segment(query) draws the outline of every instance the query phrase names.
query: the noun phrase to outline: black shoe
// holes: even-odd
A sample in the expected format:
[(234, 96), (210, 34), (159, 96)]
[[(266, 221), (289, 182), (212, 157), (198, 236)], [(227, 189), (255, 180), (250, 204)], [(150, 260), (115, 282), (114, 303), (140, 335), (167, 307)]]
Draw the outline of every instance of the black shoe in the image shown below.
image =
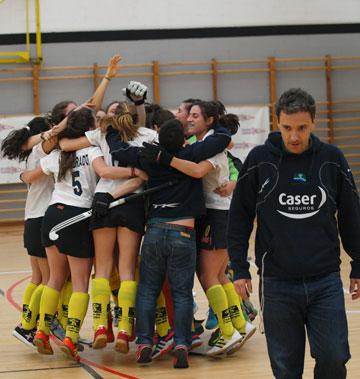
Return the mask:
[(35, 328), (31, 330), (25, 330), (20, 324), (13, 330), (12, 335), (25, 344), (30, 347), (35, 347), (34, 342), (33, 344), (35, 334), (36, 332), (36, 328)]
[(187, 347), (182, 345), (177, 345), (174, 350), (174, 354), (175, 358), (174, 359), (174, 363), (173, 367), (181, 369), (182, 368), (187, 368), (189, 367), (188, 356), (188, 351)]
[(138, 364), (150, 364), (152, 361), (152, 354), (153, 350), (151, 345), (144, 344), (140, 344), (137, 349), (136, 356), (136, 360)]

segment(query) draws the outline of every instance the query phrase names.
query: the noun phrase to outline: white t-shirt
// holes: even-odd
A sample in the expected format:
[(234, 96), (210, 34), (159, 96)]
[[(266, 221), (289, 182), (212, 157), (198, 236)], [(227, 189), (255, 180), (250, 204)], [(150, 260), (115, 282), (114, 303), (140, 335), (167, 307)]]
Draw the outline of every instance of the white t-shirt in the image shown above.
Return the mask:
[[(91, 144), (100, 148), (104, 156), (105, 163), (109, 166), (118, 166), (118, 162), (112, 158), (109, 147), (106, 140), (106, 133), (102, 133), (100, 129), (94, 129), (96, 130), (87, 131), (85, 135)], [(139, 134), (134, 140), (127, 142), (132, 146), (136, 146), (141, 147), (143, 142), (153, 143), (157, 141), (158, 137), (157, 133), (153, 130), (143, 127), (138, 128)], [(110, 192), (114, 189), (121, 184), (125, 182), (125, 179), (115, 179), (117, 180), (101, 178), (100, 179), (96, 187), (95, 192)], [(140, 187), (136, 192), (141, 191)]]
[(59, 171), (60, 151), (56, 150), (52, 151), (49, 155), (40, 160), (40, 164), (42, 169), (45, 174), (50, 175), (52, 174), (55, 180), (54, 190), (49, 205), (57, 203), (61, 203), (73, 206), (87, 208), (91, 207), (92, 202), (97, 180), (97, 176), (92, 166), (93, 160), (104, 155), (98, 147), (89, 147), (75, 152), (76, 156), (72, 170), (68, 170), (65, 176), (65, 178), (60, 181), (57, 179)]
[[(51, 197), (54, 187), (54, 182), (52, 177), (46, 175), (41, 177), (37, 180), (31, 184), (28, 184), (28, 192), (26, 200), (25, 209), (25, 220), (33, 218), (43, 217), (50, 201)], [(26, 163), (26, 169), (31, 170), (36, 169), (39, 165), (40, 159), (48, 155), (43, 151), (42, 144), (41, 142), (33, 147), (32, 151), (29, 156)]]
[[(215, 209), (228, 210), (230, 206), (231, 196), (223, 197), (214, 192), (215, 189), (228, 181), (229, 181), (229, 169), (227, 155), (226, 150), (206, 160), (211, 163), (214, 169), (209, 172), (202, 180), (204, 192), (205, 202), (206, 208)], [(204, 137), (203, 140), (214, 132), (212, 128)]]

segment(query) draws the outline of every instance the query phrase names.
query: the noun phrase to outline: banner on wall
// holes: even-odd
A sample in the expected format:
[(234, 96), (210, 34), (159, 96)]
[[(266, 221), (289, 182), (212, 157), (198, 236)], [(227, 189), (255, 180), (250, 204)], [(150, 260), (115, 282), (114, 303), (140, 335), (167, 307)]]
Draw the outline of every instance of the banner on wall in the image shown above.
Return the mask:
[(238, 107), (226, 107), (227, 113), (233, 113), (239, 116), (240, 123), (240, 127), (237, 133), (232, 138), (234, 145), (230, 152), (235, 156), (241, 159), (242, 163), (244, 161), (250, 151), (256, 146), (264, 143), (270, 131), (269, 107)]
[[(0, 184), (13, 183), (20, 183), (19, 175), (25, 168), (25, 162), (20, 163), (16, 160), (9, 160), (1, 156), (0, 163)], [(26, 116), (20, 116), (16, 117), (0, 118), (0, 145), (2, 142), (7, 136), (11, 131), (22, 128), (35, 116), (33, 115)]]

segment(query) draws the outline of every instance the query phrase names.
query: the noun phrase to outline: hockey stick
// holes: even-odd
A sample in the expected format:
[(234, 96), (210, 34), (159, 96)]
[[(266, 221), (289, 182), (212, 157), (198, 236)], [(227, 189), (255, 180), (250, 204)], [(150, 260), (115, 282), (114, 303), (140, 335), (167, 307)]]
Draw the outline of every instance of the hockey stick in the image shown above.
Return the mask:
[[(87, 211), (66, 220), (56, 225), (50, 230), (49, 234), (49, 238), (53, 241), (57, 240), (59, 236), (58, 232), (67, 227), (81, 221), (91, 217), (92, 213), (92, 209)], [(171, 186), (175, 184), (178, 181), (171, 181), (151, 188), (139, 193), (136, 193), (127, 197), (119, 199), (109, 204), (109, 208), (112, 208), (116, 206), (122, 205), (128, 202), (141, 197)]]

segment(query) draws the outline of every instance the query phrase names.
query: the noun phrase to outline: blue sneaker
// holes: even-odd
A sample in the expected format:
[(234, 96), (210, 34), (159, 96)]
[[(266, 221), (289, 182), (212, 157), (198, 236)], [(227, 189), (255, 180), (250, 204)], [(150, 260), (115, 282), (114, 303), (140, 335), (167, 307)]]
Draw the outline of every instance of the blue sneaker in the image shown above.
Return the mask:
[(218, 327), (218, 321), (216, 316), (211, 307), (209, 307), (208, 313), (208, 317), (206, 321), (205, 328), (209, 330), (214, 329)]

